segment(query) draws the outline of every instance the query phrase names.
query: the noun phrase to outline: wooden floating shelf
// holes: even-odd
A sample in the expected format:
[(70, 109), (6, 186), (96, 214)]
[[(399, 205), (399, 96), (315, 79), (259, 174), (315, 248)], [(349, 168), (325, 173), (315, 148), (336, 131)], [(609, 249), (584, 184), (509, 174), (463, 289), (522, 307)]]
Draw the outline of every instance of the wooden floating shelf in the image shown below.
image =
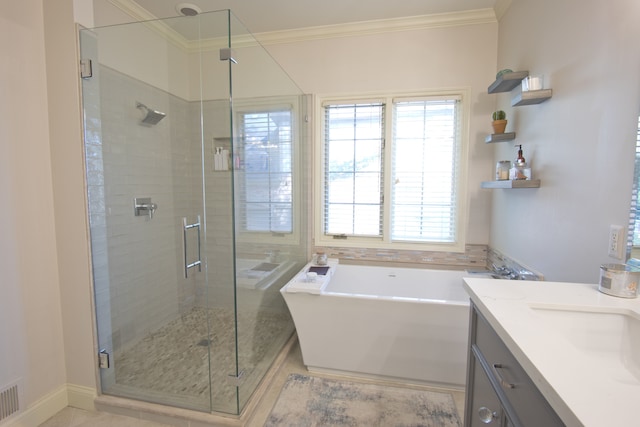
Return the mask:
[(490, 94), (494, 93), (509, 92), (520, 84), (523, 79), (529, 75), (529, 71), (520, 71), (518, 72), (512, 72), (503, 74), (494, 81), (488, 88), (488, 93)]
[(488, 135), (485, 139), (485, 143), (489, 143), (504, 142), (514, 140), (516, 136), (515, 132), (508, 132), (510, 133), (494, 134)]
[(538, 104), (544, 102), (552, 97), (552, 89), (542, 89), (544, 90), (527, 91), (518, 93), (512, 100), (512, 106), (520, 106)]
[(508, 180), (490, 181), (486, 181), (481, 183), (481, 188), (490, 189), (505, 189), (528, 188), (540, 188), (540, 182), (539, 178), (534, 180)]

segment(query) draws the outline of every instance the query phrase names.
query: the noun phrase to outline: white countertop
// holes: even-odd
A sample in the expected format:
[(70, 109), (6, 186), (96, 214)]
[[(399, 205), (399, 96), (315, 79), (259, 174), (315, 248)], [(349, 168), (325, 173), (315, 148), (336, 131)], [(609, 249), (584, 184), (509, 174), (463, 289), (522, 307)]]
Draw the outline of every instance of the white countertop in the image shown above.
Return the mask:
[[(570, 339), (564, 330), (535, 308), (593, 312), (617, 312), (640, 318), (640, 299), (629, 299), (610, 296), (599, 292), (596, 284), (549, 282), (496, 280), (477, 278), (465, 278), (465, 287), (471, 299), (507, 346), (567, 426), (640, 426), (640, 371), (629, 379), (629, 372), (624, 370), (616, 353), (602, 355), (580, 349), (580, 345), (589, 345), (588, 339), (578, 345), (571, 341), (579, 341), (579, 333)], [(639, 364), (640, 354), (636, 353), (633, 358)], [(636, 339), (635, 350), (639, 350), (640, 346)], [(561, 311), (554, 315), (564, 315)]]

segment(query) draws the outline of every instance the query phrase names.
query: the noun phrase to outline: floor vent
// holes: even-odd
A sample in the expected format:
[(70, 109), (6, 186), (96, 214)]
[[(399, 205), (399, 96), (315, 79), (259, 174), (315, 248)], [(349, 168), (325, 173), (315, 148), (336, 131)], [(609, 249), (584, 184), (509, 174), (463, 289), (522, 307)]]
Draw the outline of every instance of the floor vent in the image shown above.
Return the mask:
[(0, 422), (6, 418), (19, 411), (20, 407), (19, 404), (19, 400), (18, 385), (16, 384), (0, 390)]

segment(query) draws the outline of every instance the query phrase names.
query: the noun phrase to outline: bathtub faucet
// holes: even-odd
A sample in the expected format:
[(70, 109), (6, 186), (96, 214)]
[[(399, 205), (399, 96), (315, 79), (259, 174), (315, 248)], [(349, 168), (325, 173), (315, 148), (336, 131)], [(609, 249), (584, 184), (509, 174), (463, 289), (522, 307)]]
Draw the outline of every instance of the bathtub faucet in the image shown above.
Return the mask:
[(495, 274), (499, 276), (501, 278), (511, 280), (516, 280), (521, 279), (519, 275), (515, 270), (511, 269), (506, 266), (501, 266), (499, 267), (494, 264), (493, 263), (492, 268)]

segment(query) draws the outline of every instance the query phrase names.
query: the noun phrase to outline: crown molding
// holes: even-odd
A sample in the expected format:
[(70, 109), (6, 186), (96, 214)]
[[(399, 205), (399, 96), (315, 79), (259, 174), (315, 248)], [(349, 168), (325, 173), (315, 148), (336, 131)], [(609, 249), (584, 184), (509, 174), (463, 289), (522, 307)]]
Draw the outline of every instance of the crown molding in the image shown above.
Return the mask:
[(496, 0), (496, 2), (494, 8), (496, 17), (498, 21), (501, 19), (510, 7), (512, 3), (512, 0)]
[(193, 43), (188, 40), (183, 36), (145, 9), (140, 6), (136, 3), (130, 0), (108, 0), (110, 4), (111, 4), (135, 20), (134, 22), (142, 22), (144, 25), (157, 32), (164, 35), (172, 44), (184, 50), (189, 51), (193, 50)]
[(129, 0), (108, 0), (110, 3), (133, 18), (139, 21), (155, 20), (159, 19), (154, 15), (150, 13), (150, 12), (143, 8), (133, 1)]
[(434, 28), (492, 23), (497, 22), (496, 15), (493, 9), (481, 9), (471, 11), (426, 15), (341, 24), (303, 28), (290, 30), (258, 33), (253, 36), (263, 45), (282, 44), (325, 39), (368, 35)]
[[(467, 11), (406, 17), (321, 26), (234, 36), (232, 40), (232, 45), (237, 48), (259, 45), (263, 46), (303, 42), (307, 41), (380, 34), (395, 32), (447, 27), (494, 23), (498, 21), (496, 9), (480, 9)], [(107, 0), (113, 5), (137, 21), (145, 21), (146, 25), (163, 34), (175, 45), (189, 52), (219, 49), (228, 45), (227, 40), (215, 39), (196, 41), (189, 41), (149, 12), (131, 0)], [(512, 0), (498, 0), (496, 6), (500, 3), (502, 14), (509, 6)]]

